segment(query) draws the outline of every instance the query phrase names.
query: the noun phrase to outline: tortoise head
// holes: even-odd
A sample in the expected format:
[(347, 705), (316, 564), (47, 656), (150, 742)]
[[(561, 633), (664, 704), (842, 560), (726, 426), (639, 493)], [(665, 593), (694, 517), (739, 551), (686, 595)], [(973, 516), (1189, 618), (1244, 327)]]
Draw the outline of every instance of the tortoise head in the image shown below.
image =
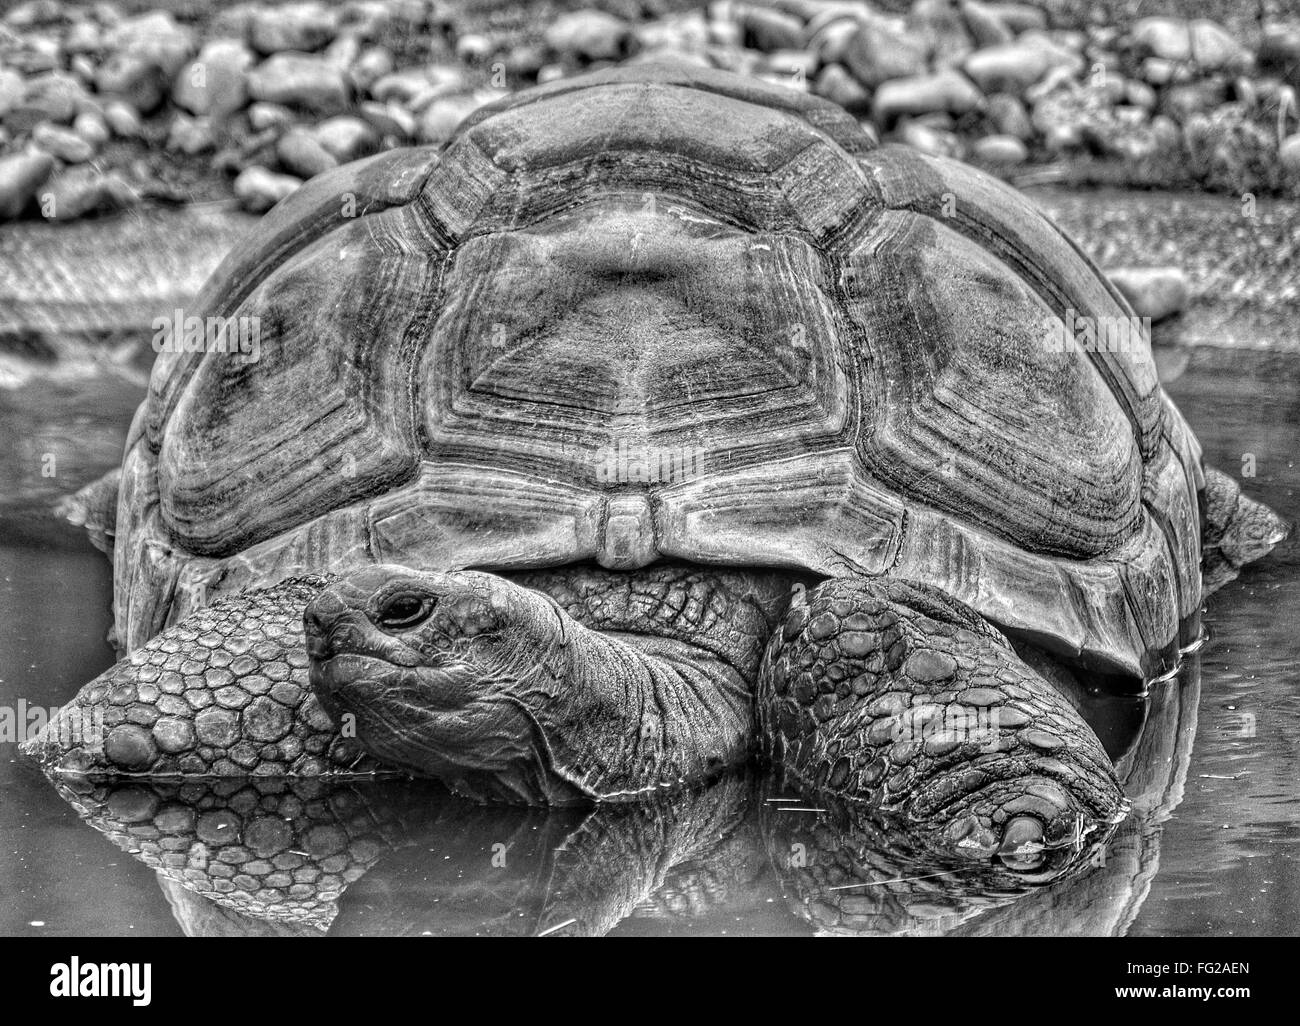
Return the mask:
[(565, 795), (540, 758), (537, 714), (549, 705), (545, 653), (555, 641), (556, 612), (550, 599), (486, 574), (471, 572), (424, 572), (398, 566), (377, 565), (359, 571), (329, 586), (307, 607), (304, 616), (311, 681), (319, 699), (347, 736), (352, 731), (381, 761), (442, 778), (460, 790), (486, 797), (560, 801)]

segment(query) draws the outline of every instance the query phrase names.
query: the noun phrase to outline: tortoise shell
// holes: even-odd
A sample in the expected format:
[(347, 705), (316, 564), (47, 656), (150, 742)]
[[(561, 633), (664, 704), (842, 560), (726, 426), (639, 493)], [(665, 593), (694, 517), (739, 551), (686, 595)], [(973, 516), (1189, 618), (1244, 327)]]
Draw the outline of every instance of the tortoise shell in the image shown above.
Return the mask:
[(132, 647), (215, 594), (309, 570), (374, 561), (491, 570), (593, 561), (628, 570), (659, 559), (914, 578), (945, 590), (1005, 628), (1103, 671), (1149, 676), (1166, 670), (1198, 627), (1201, 463), (1198, 442), (1158, 384), (1146, 338), (1138, 331), (1116, 346), (1068, 345), (1073, 324), (1126, 322), (1133, 312), (1084, 254), (1019, 193), (962, 164), (875, 142), (840, 108), (794, 91), (692, 66), (639, 64), (514, 94), (473, 113), (444, 147), (393, 151), (317, 177), (266, 216), (247, 245), (230, 254), (199, 296), (197, 314), (257, 326), (258, 360), (217, 352), (162, 352), (127, 446), (118, 518), (116, 592), (119, 635)]

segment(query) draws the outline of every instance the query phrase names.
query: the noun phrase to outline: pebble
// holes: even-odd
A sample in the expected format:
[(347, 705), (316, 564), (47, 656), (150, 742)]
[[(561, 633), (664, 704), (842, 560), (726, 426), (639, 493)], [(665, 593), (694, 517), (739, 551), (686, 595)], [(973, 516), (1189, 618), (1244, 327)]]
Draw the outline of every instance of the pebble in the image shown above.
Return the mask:
[(222, 115), (238, 110), (245, 104), (247, 97), (246, 75), (254, 60), (254, 55), (240, 40), (218, 39), (206, 43), (195, 60), (182, 69), (172, 87), (172, 101), (190, 113), (198, 115), (213, 114)]
[(339, 162), (347, 162), (372, 153), (378, 149), (379, 139), (374, 128), (360, 117), (346, 115), (328, 119), (310, 131), (314, 139), (325, 151)]
[(904, 32), (899, 31), (873, 19), (862, 24), (848, 42), (841, 59), (860, 83), (869, 88), (874, 88), (892, 79), (914, 78), (925, 74), (927, 70), (927, 47), (924, 40)]
[(888, 125), (902, 115), (920, 115), (935, 112), (963, 114), (977, 109), (983, 103), (983, 96), (977, 87), (961, 73), (951, 69), (939, 73), (892, 80), (885, 83), (877, 90), (873, 103), (873, 115), (878, 125)]
[(735, 20), (741, 31), (743, 44), (765, 52), (797, 48), (802, 44), (803, 24), (796, 16), (778, 10), (753, 4), (737, 5)]
[(279, 139), (276, 145), (276, 155), (285, 170), (303, 179), (309, 179), (338, 165), (339, 161), (327, 151), (313, 135), (301, 128), (292, 128)]
[(1190, 296), (1190, 283), (1185, 272), (1179, 267), (1156, 267), (1152, 268), (1116, 268), (1107, 272), (1109, 278), (1129, 302), (1139, 317), (1149, 317), (1153, 323), (1180, 312), (1186, 306)]
[(868, 110), (871, 104), (871, 96), (868, 90), (840, 64), (830, 64), (823, 68), (816, 82), (815, 92), (851, 112), (860, 112)]
[(269, 55), (284, 51), (314, 51), (323, 47), (333, 39), (337, 28), (338, 17), (336, 12), (320, 2), (299, 2), (257, 9), (250, 20), (249, 41), (262, 54)]
[(298, 178), (288, 175), (274, 173), (261, 166), (254, 166), (245, 169), (236, 178), (233, 185), (234, 192), (244, 209), (254, 213), (263, 213), (294, 192), (303, 183)]
[(544, 30), (543, 39), (552, 51), (564, 56), (592, 61), (617, 58), (621, 55), (630, 32), (630, 25), (622, 19), (599, 10), (587, 9), (560, 15)]
[(108, 212), (133, 206), (139, 199), (137, 192), (116, 172), (101, 172), (89, 166), (71, 167), (53, 177), (41, 196), (42, 214), (54, 222), (75, 220), (94, 212)]
[(350, 96), (349, 85), (343, 72), (321, 57), (304, 53), (285, 52), (270, 57), (247, 74), (249, 95), (258, 100), (305, 108), (320, 113), (336, 113), (346, 109)]
[(48, 178), (54, 167), (54, 159), (49, 153), (24, 153), (0, 158), (0, 220), (10, 220), (19, 216)]
[(424, 143), (440, 143), (448, 139), (461, 121), (480, 105), (476, 98), (464, 96), (441, 98), (430, 104), (419, 116), (417, 127), (417, 137)]
[(1051, 56), (1044, 48), (1018, 43), (1012, 43), (977, 50), (968, 56), (962, 66), (967, 76), (986, 92), (1003, 92), (1020, 94), (1040, 80), (1051, 66)]
[(95, 155), (95, 146), (74, 131), (47, 123), (36, 126), (32, 133), (32, 140), (34, 144), (66, 163), (79, 164), (90, 160)]
[(984, 163), (1001, 166), (1011, 166), (1020, 164), (1028, 159), (1028, 150), (1023, 141), (1015, 136), (1006, 134), (986, 136), (975, 141), (972, 147), (973, 157)]

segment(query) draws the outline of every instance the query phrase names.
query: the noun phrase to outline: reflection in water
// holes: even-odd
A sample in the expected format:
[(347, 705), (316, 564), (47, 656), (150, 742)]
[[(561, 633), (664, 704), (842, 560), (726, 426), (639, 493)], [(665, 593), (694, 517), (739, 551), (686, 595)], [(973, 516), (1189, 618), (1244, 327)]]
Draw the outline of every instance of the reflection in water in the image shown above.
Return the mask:
[(1180, 677), (1153, 690), (1145, 725), (1119, 762), (1134, 811), (1106, 846), (1098, 846), (1065, 877), (1049, 883), (994, 868), (944, 865), (910, 849), (908, 832), (868, 814), (792, 800), (766, 777), (734, 775), (655, 803), (558, 810), (472, 805), (427, 782), (332, 783), (322, 779), (131, 783), (55, 782), (61, 794), (88, 824), (156, 872), (178, 923), (187, 934), (381, 935), (443, 934), (604, 935), (630, 920), (676, 921), (742, 914), (764, 900), (776, 899), (813, 929), (826, 932), (934, 934), (1114, 934), (1124, 932), (1142, 903), (1157, 867), (1161, 826), (1181, 797), (1195, 726), (1200, 674), (1193, 660)]

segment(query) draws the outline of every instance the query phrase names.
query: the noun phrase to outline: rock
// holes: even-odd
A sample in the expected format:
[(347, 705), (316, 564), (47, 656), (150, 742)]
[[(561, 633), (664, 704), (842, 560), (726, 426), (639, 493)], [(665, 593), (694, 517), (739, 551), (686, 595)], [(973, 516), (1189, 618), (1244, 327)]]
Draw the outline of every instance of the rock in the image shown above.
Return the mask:
[(477, 33), (469, 33), (460, 37), (456, 41), (454, 53), (459, 61), (472, 64), (480, 64), (486, 62), (496, 51), (497, 45), (491, 37), (485, 34)]
[(1276, 77), (1300, 90), (1300, 22), (1288, 24), (1270, 24), (1265, 26), (1256, 57), (1259, 70), (1262, 74)]
[(770, 76), (783, 83), (796, 84), (810, 80), (818, 71), (818, 64), (816, 56), (803, 50), (780, 50), (769, 54), (759, 65), (759, 73)]
[(303, 179), (309, 179), (338, 165), (339, 161), (327, 151), (314, 136), (301, 128), (292, 128), (279, 139), (276, 145), (276, 155), (284, 169)]
[(129, 104), (142, 114), (150, 114), (161, 104), (167, 88), (167, 77), (162, 70), (147, 59), (130, 54), (114, 54), (97, 69), (95, 79), (96, 90), (103, 95), (120, 99)]
[(928, 41), (932, 60), (936, 68), (941, 70), (958, 65), (974, 47), (974, 41), (954, 0), (915, 0), (907, 16), (906, 22), (908, 29)]
[(383, 104), (373, 101), (366, 101), (359, 105), (359, 114), (382, 136), (391, 137), (404, 141), (415, 137), (417, 129), (416, 120), (412, 114), (396, 104)]
[(638, 25), (634, 29), (635, 41), (641, 52), (667, 51), (671, 53), (702, 53), (711, 42), (709, 25), (702, 11), (692, 10)]
[(1039, 80), (1047, 71), (1051, 64), (1051, 56), (1044, 48), (1017, 42), (1009, 44), (984, 48), (971, 53), (962, 64), (963, 71), (985, 92), (1007, 92), (1019, 95)]
[(168, 150), (192, 156), (214, 148), (214, 140), (210, 120), (206, 117), (193, 117), (177, 112), (174, 116), (170, 125), (166, 146)]
[(1163, 17), (1148, 17), (1136, 21), (1130, 33), (1130, 42), (1138, 51), (1160, 59), (1175, 62), (1192, 62), (1203, 71), (1215, 71), (1227, 69), (1240, 69), (1250, 62), (1249, 53), (1222, 25), (1205, 19), (1199, 19), (1189, 22), (1183, 18)]
[(1300, 178), (1300, 133), (1296, 133), (1284, 139), (1279, 147), (1278, 156), (1280, 163), (1287, 172), (1293, 176)]
[(263, 213), (294, 192), (302, 183), (300, 179), (288, 175), (276, 174), (259, 165), (246, 169), (237, 176), (233, 184), (233, 191), (244, 208), (254, 213)]
[(1227, 83), (1217, 79), (1203, 79), (1195, 82), (1174, 85), (1164, 90), (1160, 100), (1160, 110), (1180, 123), (1185, 122), (1194, 114), (1208, 112), (1227, 101)]
[(987, 97), (986, 116), (998, 134), (1009, 135), (1025, 141), (1032, 139), (1034, 135), (1034, 129), (1024, 104), (1016, 97), (1002, 93)]
[(1145, 83), (1134, 79), (1124, 81), (1124, 99), (1130, 105), (1150, 111), (1155, 108), (1157, 100), (1155, 90)]
[(0, 120), (3, 120), (8, 113), (22, 102), (26, 91), (25, 79), (17, 72), (0, 66)]
[(43, 73), (26, 80), (23, 86), (22, 98), (6, 115), (5, 122), (8, 127), (21, 131), (29, 129), (44, 121), (66, 124), (71, 122), (75, 116), (86, 104), (88, 96), (81, 83), (68, 74), (56, 71)]
[(343, 163), (374, 153), (379, 148), (379, 138), (374, 128), (366, 121), (359, 117), (347, 115), (328, 119), (311, 130), (311, 135), (320, 146), (338, 162)]
[(930, 155), (959, 158), (961, 147), (959, 139), (951, 132), (913, 121), (905, 121), (898, 127), (897, 138), (903, 143)]
[(72, 130), (43, 122), (32, 130), (32, 142), (43, 150), (66, 163), (78, 164), (88, 162), (95, 155), (95, 146)]
[(272, 8), (259, 8), (251, 19), (249, 37), (252, 46), (265, 56), (285, 51), (316, 51), (334, 39), (338, 23), (338, 14), (323, 4), (315, 2), (298, 2)]
[(70, 168), (51, 179), (41, 197), (42, 212), (49, 220), (60, 221), (74, 220), (91, 213), (124, 209), (138, 202), (139, 196), (129, 184), (115, 172), (103, 173), (91, 167)]
[(42, 152), (18, 154), (0, 158), (0, 220), (11, 220), (21, 215), (29, 203), (48, 178), (54, 167), (54, 159), (50, 154)]
[(1007, 134), (987, 136), (976, 141), (972, 148), (972, 155), (978, 160), (987, 164), (1002, 166), (1018, 165), (1028, 159), (1028, 151), (1023, 141), (1015, 136)]
[(815, 92), (851, 112), (859, 112), (869, 110), (871, 102), (870, 93), (840, 64), (830, 64), (823, 69), (816, 82)]
[(1186, 305), (1190, 295), (1190, 284), (1185, 273), (1178, 267), (1156, 267), (1152, 268), (1117, 268), (1107, 272), (1109, 278), (1129, 302), (1139, 317), (1149, 317), (1153, 323), (1180, 312)]
[(982, 95), (976, 86), (960, 72), (949, 69), (938, 73), (888, 81), (881, 85), (875, 95), (873, 103), (873, 118), (879, 125), (887, 125), (902, 115), (921, 115), (934, 112), (961, 114), (978, 109), (983, 103)]
[(92, 110), (87, 110), (77, 115), (73, 123), (73, 131), (97, 150), (110, 140), (112, 134), (103, 114)]
[(368, 92), (372, 85), (381, 78), (394, 70), (395, 62), (391, 51), (381, 46), (372, 46), (363, 50), (349, 70), (350, 77), (360, 92)]
[(272, 56), (248, 73), (248, 92), (253, 99), (305, 108), (324, 114), (338, 113), (346, 108), (350, 97), (349, 85), (343, 72), (319, 56), (304, 53), (286, 52)]
[(465, 78), (462, 69), (450, 66), (428, 65), (423, 67), (405, 69), (382, 77), (371, 86), (370, 93), (373, 98), (383, 103), (396, 102), (410, 110), (421, 110), (437, 98), (465, 91)]
[(126, 19), (109, 31), (105, 38), (105, 47), (116, 56), (130, 56), (159, 70), (168, 82), (173, 78), (195, 50), (194, 36), (191, 30), (176, 23), (171, 14), (160, 10)]
[(384, 0), (350, 0), (343, 7), (340, 26), (367, 40), (377, 38), (388, 30), (393, 20), (393, 12)]
[(480, 105), (477, 99), (467, 96), (443, 97), (434, 101), (419, 115), (417, 127), (417, 137), (424, 143), (440, 143), (446, 140), (465, 117)]
[(735, 19), (741, 31), (742, 45), (766, 52), (778, 50), (799, 48), (803, 40), (803, 23), (798, 17), (772, 8), (749, 4), (736, 6)]
[(866, 21), (859, 27), (849, 42), (843, 56), (843, 61), (858, 81), (871, 90), (887, 81), (920, 76), (926, 74), (928, 47), (922, 38), (890, 27), (881, 20), (872, 18)]
[(337, 37), (324, 49), (323, 56), (329, 63), (347, 73), (362, 52), (362, 45), (358, 38), (350, 33), (346, 33)]
[(241, 108), (247, 100), (246, 74), (254, 61), (254, 55), (241, 41), (233, 39), (214, 39), (205, 43), (195, 60), (182, 69), (172, 87), (172, 101), (191, 114), (225, 116)]
[(62, 50), (65, 55), (86, 54), (96, 54), (102, 51), (104, 47), (103, 33), (97, 24), (90, 20), (82, 19), (73, 23), (64, 35), (62, 42)]
[(584, 9), (561, 15), (547, 27), (543, 35), (545, 43), (556, 53), (569, 58), (581, 58), (589, 61), (618, 59), (622, 55), (631, 27), (622, 19), (598, 10)]
[(1047, 26), (1047, 12), (1040, 7), (1030, 3), (1006, 2), (984, 4), (986, 9), (1011, 31), (1016, 34), (1032, 30), (1045, 30)]
[(1011, 42), (1015, 34), (989, 6), (976, 0), (962, 0), (959, 9), (965, 24), (977, 47), (986, 47), (999, 45)]
[(3, 21), (6, 26), (17, 29), (26, 29), (57, 22), (63, 18), (65, 11), (63, 3), (58, 0), (27, 0), (16, 5), (4, 15)]
[(130, 105), (119, 100), (112, 100), (104, 105), (104, 118), (114, 135), (119, 138), (137, 138), (141, 131), (141, 125), (138, 114)]
[(293, 111), (284, 105), (264, 102), (255, 102), (249, 106), (247, 113), (250, 126), (255, 132), (262, 132), (272, 129), (280, 129), (291, 125), (295, 119)]

